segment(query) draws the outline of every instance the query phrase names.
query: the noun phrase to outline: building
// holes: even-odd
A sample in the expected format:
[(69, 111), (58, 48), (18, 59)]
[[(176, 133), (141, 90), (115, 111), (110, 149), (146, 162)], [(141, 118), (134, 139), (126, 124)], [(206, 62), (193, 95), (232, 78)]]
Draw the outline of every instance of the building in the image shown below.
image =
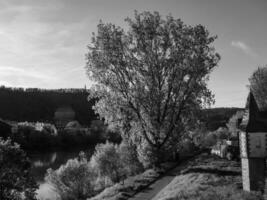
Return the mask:
[(54, 114), (54, 121), (57, 129), (59, 130), (63, 130), (68, 123), (72, 121), (74, 121), (75, 117), (75, 112), (71, 106), (62, 106), (58, 108), (57, 108)]
[(242, 174), (243, 190), (250, 191), (254, 190), (258, 191), (262, 191), (265, 183), (266, 158), (267, 156), (267, 108), (263, 107), (260, 102), (258, 98), (251, 92), (250, 92), (247, 104), (247, 110), (244, 115), (242, 122), (240, 125), (240, 130), (241, 130), (239, 138), (240, 140), (240, 153), (242, 168)]

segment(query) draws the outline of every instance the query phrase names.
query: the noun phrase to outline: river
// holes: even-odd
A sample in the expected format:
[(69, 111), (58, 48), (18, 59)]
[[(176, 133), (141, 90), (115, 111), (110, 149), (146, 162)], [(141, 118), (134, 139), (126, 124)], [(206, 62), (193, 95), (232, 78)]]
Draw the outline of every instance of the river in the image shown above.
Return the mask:
[(83, 149), (79, 148), (67, 150), (59, 150), (51, 152), (28, 152), (28, 155), (32, 164), (31, 174), (35, 179), (39, 186), (39, 188), (37, 191), (37, 195), (38, 199), (43, 200), (54, 200), (59, 199), (58, 194), (54, 191), (52, 186), (45, 182), (44, 178), (45, 178), (46, 171), (48, 168), (57, 169), (63, 164), (64, 164), (68, 161), (66, 160), (72, 159), (78, 156), (80, 151), (84, 151), (88, 155), (92, 155), (94, 148), (95, 147), (89, 147), (91, 148)]

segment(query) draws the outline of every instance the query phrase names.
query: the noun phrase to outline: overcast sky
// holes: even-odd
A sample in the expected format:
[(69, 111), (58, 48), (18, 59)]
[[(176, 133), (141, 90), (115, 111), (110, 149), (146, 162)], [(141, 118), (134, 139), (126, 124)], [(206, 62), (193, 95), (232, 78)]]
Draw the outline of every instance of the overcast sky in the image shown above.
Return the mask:
[(86, 47), (90, 43), (91, 33), (96, 31), (96, 26), (101, 18), (105, 22), (110, 22), (125, 27), (124, 19), (129, 16), (133, 18), (134, 10), (143, 11), (158, 11), (164, 16), (170, 13), (176, 18), (181, 18), (185, 23), (193, 25), (202, 24), (206, 26), (212, 35), (219, 35), (214, 45), (222, 58), (218, 67), (213, 71), (210, 77), (209, 87), (215, 95), (216, 102), (215, 107), (230, 107), (234, 106), (243, 107), (248, 93), (247, 85), (249, 76), (258, 66), (267, 64), (267, 0), (160, 0), (80, 0), (0, 0), (0, 85), (19, 87), (62, 88), (81, 88), (85, 85), (89, 86), (90, 82), (84, 72)]

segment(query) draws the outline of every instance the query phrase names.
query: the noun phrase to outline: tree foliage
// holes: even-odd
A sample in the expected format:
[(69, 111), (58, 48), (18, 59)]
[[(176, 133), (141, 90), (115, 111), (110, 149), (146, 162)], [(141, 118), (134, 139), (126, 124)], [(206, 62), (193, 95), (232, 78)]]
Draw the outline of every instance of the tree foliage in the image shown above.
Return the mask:
[(251, 91), (252, 91), (255, 98), (260, 109), (262, 110), (266, 110), (267, 108), (267, 86), (266, 88), (267, 82), (267, 66), (262, 66), (264, 67), (260, 67), (256, 70), (254, 72), (249, 79), (250, 84), (249, 87)]
[(207, 86), (207, 81), (212, 70), (217, 64), (219, 60), (219, 56), (215, 51), (212, 44), (216, 37), (210, 35), (206, 28), (201, 25), (192, 26), (184, 24), (180, 19), (174, 19), (171, 15), (163, 19), (158, 12), (151, 13), (149, 12), (137, 13), (136, 11), (134, 19), (126, 18), (130, 29), (126, 32), (121, 28), (110, 23), (106, 24), (100, 22), (97, 34), (92, 35), (92, 43), (88, 46), (89, 52), (87, 55), (87, 67), (89, 78), (96, 82), (95, 86), (91, 90), (91, 98), (98, 98), (99, 100), (94, 107), (95, 111), (112, 127), (119, 127), (123, 133), (132, 136), (139, 141), (144, 139), (148, 145), (157, 151), (167, 146), (172, 142), (176, 143), (180, 136), (186, 130), (186, 125), (191, 123), (193, 118), (194, 113), (205, 105), (213, 102), (213, 96)]
[(244, 116), (244, 111), (237, 111), (236, 114), (233, 115), (229, 120), (227, 124), (227, 127), (231, 134), (231, 136), (237, 136), (237, 133), (239, 129), (239, 126), (242, 120), (243, 114)]
[(47, 174), (45, 178), (48, 183), (52, 185), (60, 196), (62, 200), (76, 200), (85, 199), (93, 194), (94, 194), (94, 184), (96, 179), (96, 175), (90, 166), (84, 154), (80, 152), (79, 158), (71, 159), (64, 165), (62, 165), (59, 169), (55, 170), (49, 169), (47, 170)]
[(100, 176), (104, 177), (108, 177), (112, 182), (116, 182), (120, 181), (120, 180), (124, 174), (123, 164), (122, 164), (118, 150), (118, 146), (113, 144), (114, 143), (107, 142), (104, 144), (100, 144), (96, 146), (95, 151), (91, 159), (92, 165), (98, 172)]
[(123, 140), (120, 145), (108, 142), (108, 141), (104, 144), (100, 144), (96, 146), (95, 151), (91, 159), (91, 164), (101, 176), (105, 177), (105, 176), (109, 178), (112, 182), (118, 182), (123, 179), (129, 176), (134, 175), (143, 171), (143, 165), (139, 162), (135, 144), (130, 144), (127, 140)]
[(123, 140), (119, 146), (118, 153), (119, 151), (120, 159), (121, 160), (124, 170), (124, 171), (127, 177), (133, 175), (135, 175), (143, 171), (143, 166), (139, 159), (138, 158), (137, 146), (133, 143), (128, 142), (130, 141), (124, 140)]
[(50, 90), (34, 88), (22, 89), (24, 88), (9, 88), (1, 86), (0, 89), (0, 118), (7, 120), (16, 121), (45, 122), (54, 123), (54, 115), (57, 108), (63, 106), (67, 105), (72, 107), (75, 112), (75, 119), (83, 125), (89, 126), (91, 121), (97, 118), (92, 109), (95, 101), (93, 99), (89, 101), (87, 100), (88, 94), (88, 90), (82, 89), (58, 89)]
[(30, 167), (30, 163), (25, 154), (16, 143), (14, 145), (10, 139), (4, 140), (0, 137), (0, 199), (7, 200), (20, 200), (24, 199), (31, 200), (37, 199), (35, 197), (35, 190), (37, 189), (37, 185), (32, 178), (29, 173)]
[(45, 180), (55, 188), (62, 200), (74, 200), (85, 199), (98, 193), (107, 187), (122, 180), (131, 175), (135, 175), (143, 170), (142, 165), (137, 158), (137, 153), (133, 147), (124, 141), (119, 145), (108, 142), (96, 146), (95, 151), (90, 160), (87, 160), (85, 154), (81, 152), (78, 158), (68, 160), (66, 164), (63, 165), (57, 170), (48, 169)]

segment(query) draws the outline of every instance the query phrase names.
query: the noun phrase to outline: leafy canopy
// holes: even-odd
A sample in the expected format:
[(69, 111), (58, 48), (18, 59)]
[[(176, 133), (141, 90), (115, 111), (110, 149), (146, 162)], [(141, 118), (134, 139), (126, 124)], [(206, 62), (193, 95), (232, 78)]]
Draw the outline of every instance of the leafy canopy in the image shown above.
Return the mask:
[(36, 198), (35, 190), (37, 189), (37, 185), (33, 179), (30, 174), (30, 166), (31, 168), (30, 162), (26, 156), (23, 150), (21, 150), (18, 144), (12, 143), (10, 139), (4, 140), (0, 137), (0, 199), (7, 200), (21, 200), (25, 199), (30, 200), (35, 200)]
[(267, 89), (266, 84), (267, 86), (267, 64), (266, 66), (260, 67), (256, 70), (253, 73), (249, 79), (250, 85), (249, 83), (249, 87), (253, 94), (255, 98), (260, 109), (261, 110), (266, 110), (267, 108)]
[(204, 106), (213, 102), (213, 96), (207, 86), (207, 81), (210, 73), (217, 64), (220, 58), (213, 48), (212, 44), (216, 37), (210, 35), (204, 26), (200, 25), (192, 26), (184, 24), (180, 19), (174, 19), (171, 15), (163, 19), (158, 12), (151, 13), (147, 12), (140, 13), (136, 12), (134, 19), (126, 18), (129, 28), (127, 32), (118, 26), (109, 23), (105, 24), (101, 22), (98, 25), (98, 29), (97, 34), (93, 34), (92, 42), (88, 47), (89, 51), (87, 55), (87, 71), (89, 78), (95, 82), (95, 86), (91, 88), (91, 97), (100, 99), (94, 106), (95, 111), (112, 127), (119, 127), (122, 131), (125, 134), (146, 140), (153, 147), (159, 149), (170, 141), (170, 138), (178, 138), (180, 133), (185, 130), (185, 125), (192, 122), (192, 116), (196, 111)]

